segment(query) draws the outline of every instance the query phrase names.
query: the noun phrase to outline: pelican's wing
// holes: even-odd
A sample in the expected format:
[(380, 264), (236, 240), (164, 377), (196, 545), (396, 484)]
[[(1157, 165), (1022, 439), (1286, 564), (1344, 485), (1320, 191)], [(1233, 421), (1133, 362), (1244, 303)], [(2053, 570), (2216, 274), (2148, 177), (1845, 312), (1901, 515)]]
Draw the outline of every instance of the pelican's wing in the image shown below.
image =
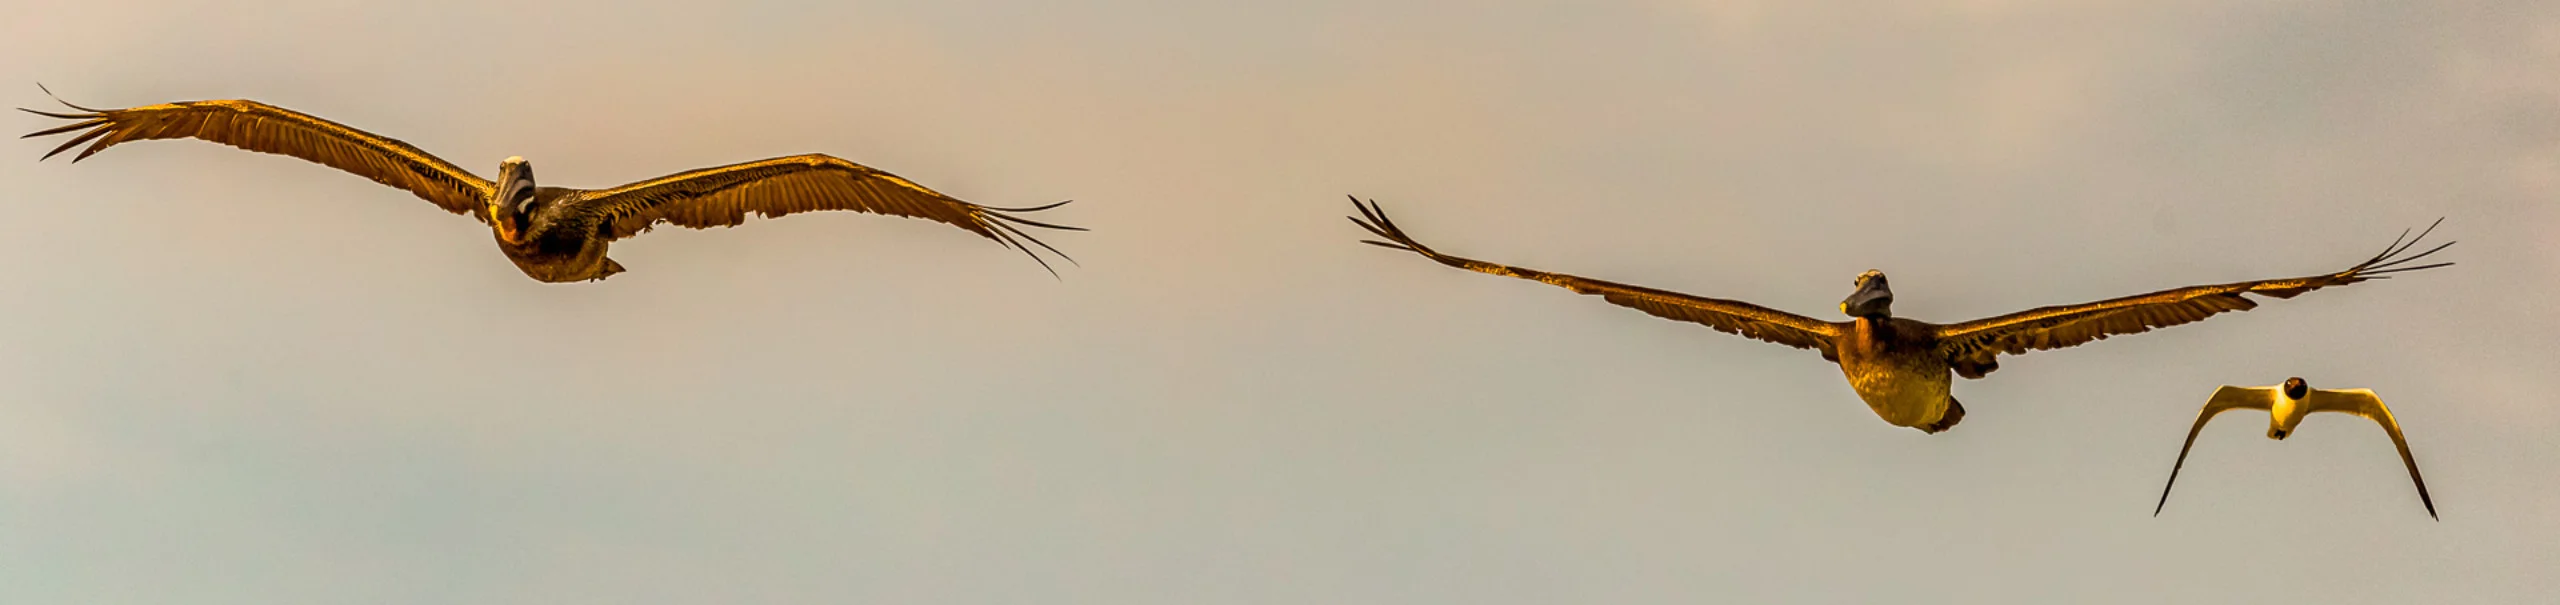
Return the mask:
[(2396, 258), (2424, 237), (2407, 238), (2405, 234), (2379, 254), (2346, 270), (2322, 275), (2189, 287), (2078, 305), (2045, 307), (2002, 316), (1943, 326), (1938, 330), (1939, 350), (1957, 364), (1991, 365), (1998, 355), (2070, 347), (2117, 335), (2131, 334), (2199, 321), (2216, 314), (2253, 309), (2258, 304), (2242, 294), (2289, 298), (2320, 288), (2388, 278), (2385, 274), (2447, 266), (2454, 263), (2400, 266), (2452, 245), (2451, 241), (2416, 255)]
[(2372, 420), (2384, 429), (2395, 445), (2431, 518), (2437, 518), (2431, 499), (2398, 423), (2377, 395), (2368, 389), (2352, 389), (2332, 390), (2314, 389), (2304, 400), (2311, 412), (2335, 412), (2352, 414)]
[(1841, 332), (1841, 324), (1826, 322), (1743, 302), (1702, 297), (1598, 280), (1489, 263), (1439, 253), (1409, 237), (1388, 219), (1374, 201), (1365, 206), (1356, 197), (1352, 199), (1365, 218), (1353, 217), (1353, 222), (1392, 243), (1368, 240), (1364, 243), (1414, 252), (1446, 265), (1469, 270), (1538, 281), (1585, 294), (1599, 295), (1609, 302), (1663, 318), (1700, 324), (1724, 332), (1793, 347), (1817, 349), (1826, 359), (1838, 359), (1832, 339)]
[(1020, 219), (1007, 213), (1045, 210), (1068, 202), (1019, 209), (995, 208), (964, 202), (892, 174), (824, 154), (805, 154), (695, 170), (605, 190), (586, 192), (579, 204), (605, 221), (605, 236), (611, 239), (629, 238), (661, 222), (692, 228), (741, 225), (750, 213), (772, 218), (807, 211), (842, 210), (920, 218), (949, 224), (1020, 250), (1048, 268), (1048, 263), (1020, 242), (1026, 240), (1062, 257), (1066, 256), (1008, 223), (1064, 230), (1086, 230)]
[(2219, 388), (2211, 397), (2199, 413), (2185, 440), (2159, 502), (2155, 507), (2155, 518), (2162, 509), (2178, 474), (2197, 436), (2203, 427), (2218, 414), (2233, 409), (2246, 409), (2269, 410), (2278, 387), (2240, 387), (2227, 385)]
[(91, 143), (73, 158), (74, 163), (114, 145), (135, 140), (193, 138), (259, 152), (286, 155), (329, 166), (408, 191), (452, 213), (471, 215), (485, 223), (488, 217), (478, 211), (493, 193), (493, 183), (401, 141), (375, 135), (310, 115), (254, 101), (234, 99), (169, 103), (123, 109), (101, 110), (63, 103), (81, 113), (58, 113), (21, 109), (30, 113), (78, 122), (28, 134), (24, 138), (86, 130), (44, 155), (46, 159), (83, 143)]

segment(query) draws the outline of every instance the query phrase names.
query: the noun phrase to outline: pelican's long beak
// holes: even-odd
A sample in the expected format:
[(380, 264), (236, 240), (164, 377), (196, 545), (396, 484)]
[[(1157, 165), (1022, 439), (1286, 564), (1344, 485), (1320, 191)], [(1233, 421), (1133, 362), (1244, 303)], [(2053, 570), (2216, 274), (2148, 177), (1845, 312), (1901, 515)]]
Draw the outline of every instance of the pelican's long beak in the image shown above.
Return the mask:
[(511, 244), (520, 243), (520, 234), (515, 228), (514, 221), (506, 207), (499, 203), (488, 204), (485, 211), (498, 236), (504, 241)]
[(1883, 279), (1869, 279), (1863, 281), (1855, 292), (1841, 303), (1841, 310), (1844, 314), (1854, 317), (1875, 317), (1888, 315), (1893, 296)]
[(511, 157), (501, 163), (497, 194), (485, 203), (485, 212), (490, 223), (496, 230), (501, 239), (510, 243), (517, 243), (520, 237), (514, 217), (516, 209), (512, 207), (513, 202), (529, 188), (533, 187), (529, 166), (519, 157)]

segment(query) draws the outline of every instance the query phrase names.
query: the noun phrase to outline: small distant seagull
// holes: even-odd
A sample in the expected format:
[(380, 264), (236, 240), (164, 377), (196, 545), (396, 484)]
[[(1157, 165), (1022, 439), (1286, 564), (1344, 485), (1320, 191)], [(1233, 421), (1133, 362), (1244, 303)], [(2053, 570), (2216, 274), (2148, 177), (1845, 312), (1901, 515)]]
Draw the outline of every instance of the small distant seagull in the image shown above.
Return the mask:
[(2286, 299), (2326, 287), (2343, 286), (2451, 264), (2407, 265), (2449, 246), (2450, 242), (2413, 255), (2401, 256), (2434, 229), (2409, 239), (2407, 230), (2381, 253), (2343, 270), (2319, 275), (2185, 287), (2076, 305), (2050, 306), (1961, 323), (1937, 324), (1894, 315), (1890, 309), (1894, 297), (1884, 273), (1872, 269), (1854, 277), (1854, 291), (1838, 308), (1851, 322), (1824, 321), (1736, 300), (1720, 299), (1492, 263), (1440, 252), (1411, 238), (1372, 201), (1364, 205), (1355, 196), (1352, 200), (1361, 215), (1348, 218), (1382, 240), (1361, 240), (1368, 244), (1410, 252), (1450, 267), (1547, 283), (1666, 319), (1700, 324), (1718, 331), (1802, 349), (1809, 348), (1840, 367), (1856, 394), (1885, 422), (1934, 434), (1947, 430), (1964, 418), (1965, 408), (1951, 396), (1951, 374), (1976, 380), (1999, 368), (1998, 356), (2072, 347), (2111, 337), (2201, 321), (2217, 314), (2254, 309), (2259, 304), (2244, 294)]
[(2326, 390), (2310, 388), (2302, 378), (2293, 377), (2279, 386), (2265, 387), (2223, 386), (2216, 391), (2202, 409), (2183, 445), (2155, 512), (2156, 517), (2164, 505), (2179, 471), (2200, 430), (2217, 414), (2232, 409), (2266, 410), (2270, 413), (2270, 426), (2267, 435), (2270, 439), (2283, 440), (2293, 432), (2308, 414), (2316, 412), (2334, 412), (2352, 414), (2374, 421), (2384, 429), (2395, 445), (2431, 518), (2437, 518), (2431, 499), (2398, 423), (2375, 393), (2367, 389)]
[(750, 213), (768, 217), (820, 210), (842, 210), (920, 218), (949, 224), (1025, 252), (1054, 274), (1054, 268), (1020, 242), (1028, 241), (1064, 258), (1064, 254), (1006, 223), (1076, 231), (1085, 229), (1030, 221), (1007, 214), (1045, 210), (1068, 202), (1028, 208), (995, 208), (962, 201), (889, 173), (823, 154), (796, 155), (697, 170), (602, 190), (537, 186), (530, 163), (516, 156), (501, 161), (496, 183), (404, 143), (313, 116), (250, 100), (191, 101), (103, 111), (55, 100), (82, 113), (26, 112), (78, 122), (25, 135), (35, 137), (86, 130), (45, 155), (46, 159), (83, 143), (92, 143), (73, 158), (73, 163), (114, 145), (135, 140), (193, 138), (249, 150), (291, 156), (338, 169), (408, 191), (452, 213), (469, 215), (492, 226), (499, 247), (529, 278), (552, 283), (600, 280), (625, 270), (605, 253), (610, 242), (634, 236), (661, 222), (694, 229), (740, 225)]

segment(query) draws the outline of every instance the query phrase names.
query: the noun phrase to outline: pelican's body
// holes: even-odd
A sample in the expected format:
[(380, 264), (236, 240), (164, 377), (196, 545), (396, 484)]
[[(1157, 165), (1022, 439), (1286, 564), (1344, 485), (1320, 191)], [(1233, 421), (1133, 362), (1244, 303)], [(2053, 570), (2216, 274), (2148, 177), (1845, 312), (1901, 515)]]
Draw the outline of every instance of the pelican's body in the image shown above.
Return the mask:
[(738, 225), (750, 214), (772, 217), (815, 210), (844, 210), (914, 217), (943, 222), (1020, 250), (1047, 266), (1022, 240), (1058, 252), (1012, 225), (1083, 230), (1020, 219), (1007, 213), (1037, 211), (1066, 203), (1030, 208), (994, 208), (961, 201), (889, 173), (823, 154), (788, 156), (691, 171), (609, 189), (593, 190), (538, 186), (530, 163), (518, 156), (500, 162), (497, 181), (485, 179), (408, 144), (286, 109), (249, 100), (188, 101), (108, 111), (65, 104), (84, 113), (27, 112), (79, 122), (26, 135), (30, 137), (85, 131), (46, 154), (47, 158), (86, 142), (91, 145), (72, 159), (75, 163), (109, 147), (132, 140), (194, 138), (255, 151), (287, 155), (344, 170), (410, 192), (456, 214), (467, 214), (489, 225), (499, 247), (528, 278), (551, 283), (600, 280), (625, 270), (606, 255), (609, 244), (665, 223), (694, 228)]
[(1924, 338), (1916, 338), (1930, 333), (1934, 326), (1918, 321), (1900, 318), (1855, 318), (1834, 342), (1839, 366), (1855, 393), (1884, 421), (1895, 426), (1934, 429), (1950, 426), (1964, 414), (1960, 405), (1951, 397), (1952, 372), (1941, 356), (1933, 355), (1934, 343)]
[[(504, 254), (525, 274), (539, 281), (555, 283), (603, 279), (624, 269), (605, 255), (610, 243), (604, 239), (589, 236), (597, 227), (574, 212), (563, 212), (563, 202), (575, 198), (576, 190), (554, 187), (536, 187), (533, 191), (524, 223), (531, 227), (513, 241), (501, 230), (492, 228), (492, 238)], [(509, 164), (522, 161), (510, 157)]]
[(1855, 291), (1839, 305), (1848, 322), (1823, 321), (1739, 301), (1697, 296), (1474, 260), (1438, 252), (1411, 239), (1372, 203), (1364, 206), (1354, 199), (1362, 215), (1351, 220), (1387, 241), (1363, 240), (1371, 244), (1416, 253), (1451, 267), (1548, 283), (1668, 319), (1697, 323), (1721, 331), (1817, 352), (1837, 365), (1856, 394), (1886, 423), (1934, 434), (1951, 428), (1965, 416), (1965, 407), (1950, 394), (1954, 375), (1976, 380), (1999, 368), (1997, 356), (2073, 346), (2113, 336), (2198, 321), (2214, 314), (2256, 307), (2244, 294), (2289, 298), (2319, 288), (2384, 278), (2384, 274), (2449, 265), (2396, 266), (2441, 250), (2444, 246), (2393, 261), (2418, 240), (2396, 241), (2381, 254), (2343, 271), (2324, 275), (2180, 288), (2086, 304), (2047, 307), (1957, 324), (1938, 324), (1892, 315), (1893, 295), (1883, 272), (1870, 270), (1855, 277)]
[(2237, 409), (2266, 410), (2269, 414), (2268, 438), (2281, 441), (2294, 433), (2308, 414), (2319, 412), (2346, 413), (2369, 419), (2383, 428), (2394, 444), (2430, 517), (2437, 517), (2432, 502), (2399, 424), (2377, 395), (2368, 389), (2327, 390), (2310, 388), (2302, 378), (2294, 377), (2277, 386), (2259, 387), (2224, 386), (2219, 388), (2200, 411), (2185, 440), (2155, 511), (2156, 517), (2165, 504), (2176, 477), (2202, 428), (2221, 412)]

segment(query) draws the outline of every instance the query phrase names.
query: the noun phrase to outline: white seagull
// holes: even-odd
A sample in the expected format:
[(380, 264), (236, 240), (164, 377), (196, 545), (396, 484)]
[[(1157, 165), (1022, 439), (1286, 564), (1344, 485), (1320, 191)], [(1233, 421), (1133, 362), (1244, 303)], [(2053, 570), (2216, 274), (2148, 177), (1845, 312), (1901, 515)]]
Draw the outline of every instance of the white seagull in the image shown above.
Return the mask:
[(2178, 472), (2201, 429), (2215, 416), (2224, 411), (2243, 408), (2269, 411), (2271, 419), (2267, 437), (2280, 441), (2290, 435), (2307, 415), (2314, 412), (2335, 412), (2352, 414), (2374, 421), (2384, 429), (2395, 445), (2431, 518), (2436, 518), (2435, 509), (2398, 423), (2377, 395), (2369, 389), (2324, 390), (2310, 388), (2302, 378), (2292, 377), (2279, 386), (2261, 387), (2222, 386), (2212, 396), (2202, 409), (2185, 441), (2155, 512), (2155, 517), (2163, 507)]

